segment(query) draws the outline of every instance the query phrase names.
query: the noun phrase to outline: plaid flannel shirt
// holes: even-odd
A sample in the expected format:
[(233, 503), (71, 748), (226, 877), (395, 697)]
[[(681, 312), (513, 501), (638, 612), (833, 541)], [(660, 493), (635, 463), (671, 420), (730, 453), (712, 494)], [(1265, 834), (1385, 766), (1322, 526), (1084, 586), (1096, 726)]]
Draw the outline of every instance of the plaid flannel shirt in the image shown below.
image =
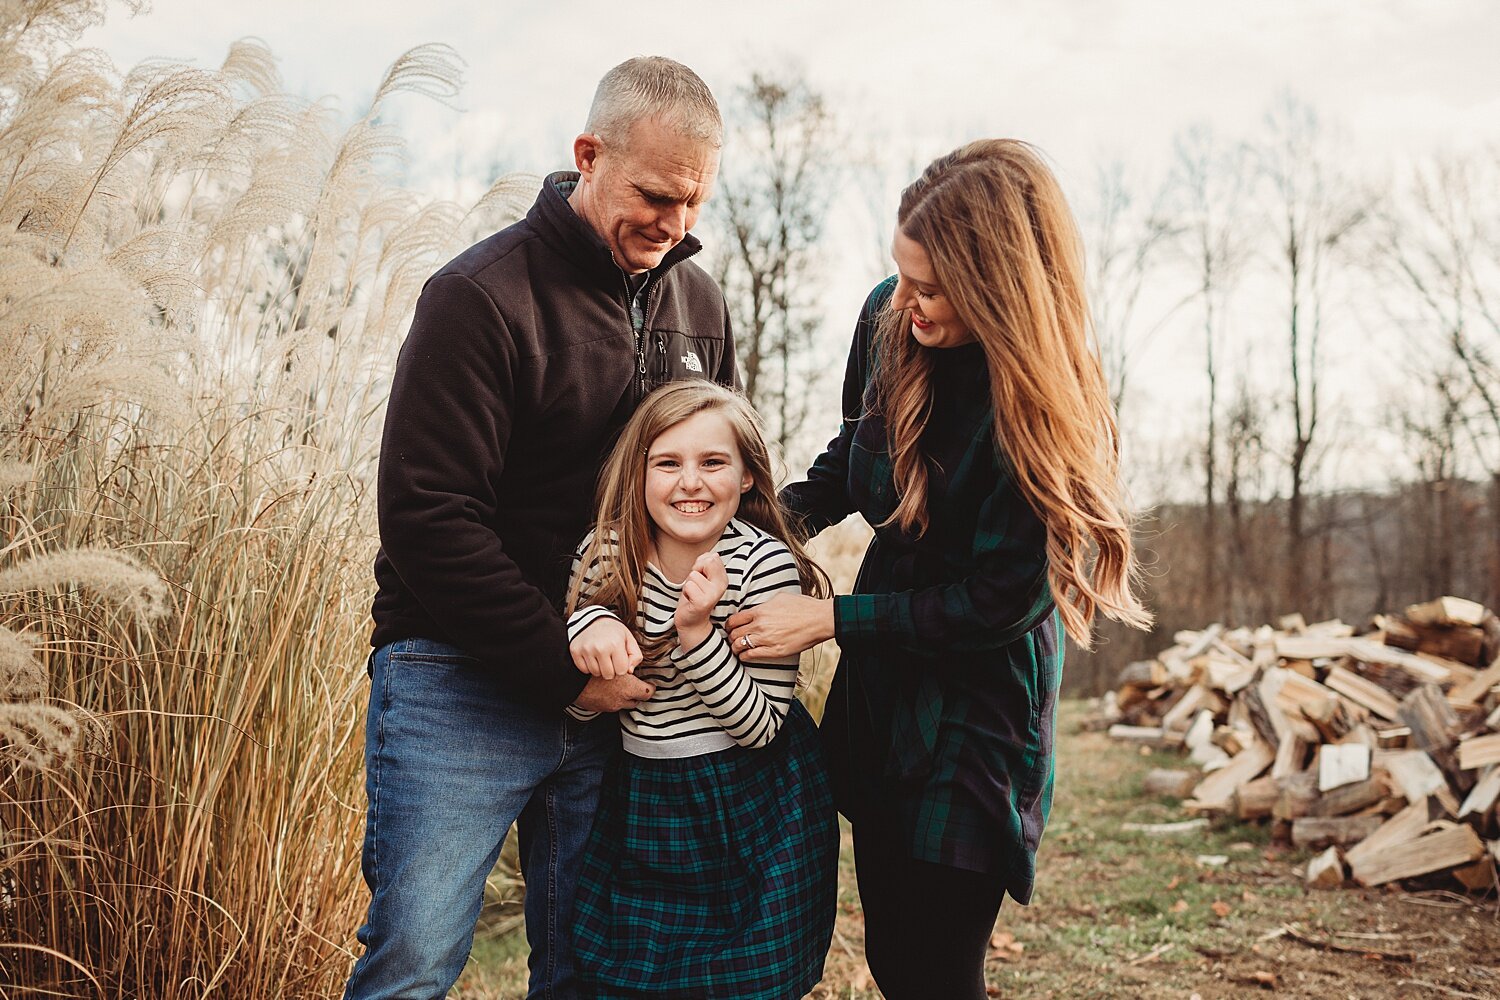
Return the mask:
[(811, 535), (857, 511), (876, 529), (852, 594), (835, 598), (835, 629), (842, 656), (824, 724), (835, 768), (845, 767), (840, 807), (855, 820), (861, 813), (904, 824), (915, 858), (1003, 876), (1014, 898), (1029, 900), (1037, 845), (1050, 806), (1056, 697), (1062, 662), (1061, 631), (1047, 582), (1046, 529), (1021, 495), (997, 446), (986, 360), (979, 344), (934, 350), (934, 399), (922, 447), (929, 460), (928, 529), (920, 539), (885, 522), (898, 504), (885, 425), (872, 393), (876, 319), (890, 301), (894, 278), (872, 291), (857, 325), (845, 375), (842, 426), (802, 482), (785, 488), (781, 497)]

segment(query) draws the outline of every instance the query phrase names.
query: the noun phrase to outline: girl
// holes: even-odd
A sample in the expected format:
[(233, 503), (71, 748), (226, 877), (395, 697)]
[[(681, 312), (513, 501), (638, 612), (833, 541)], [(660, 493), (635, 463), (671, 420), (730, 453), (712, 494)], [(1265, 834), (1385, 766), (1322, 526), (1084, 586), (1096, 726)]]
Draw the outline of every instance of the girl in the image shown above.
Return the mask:
[(1140, 628), (1151, 620), (1132, 590), (1135, 560), (1119, 477), (1116, 425), (1097, 352), (1089, 334), (1082, 251), (1071, 214), (1055, 178), (1032, 148), (1013, 139), (975, 142), (935, 161), (902, 195), (891, 250), (899, 271), (870, 294), (856, 329), (844, 386), (844, 424), (802, 483), (787, 487), (782, 500), (814, 534), (857, 510), (876, 528), (853, 594), (824, 600), (788, 594), (737, 615), (729, 622), (736, 651), (746, 660), (786, 656), (835, 636), (842, 654), (822, 725), (841, 809), (850, 818), (870, 969), (888, 1000), (984, 998), (985, 947), (1006, 893), (1025, 904), (1032, 893), (1037, 848), (1051, 801), (1055, 706), (1062, 662), (1062, 629), (1086, 647), (1095, 611)]
[(838, 843), (836, 819), (814, 724), (794, 696), (797, 654), (742, 665), (722, 629), (729, 615), (779, 594), (827, 593), (826, 579), (795, 542), (776, 499), (769, 457), (756, 414), (743, 397), (704, 380), (669, 384), (646, 398), (625, 428), (600, 476), (597, 527), (582, 544), (568, 598), (570, 640), (579, 669), (604, 677), (633, 668), (636, 650), (611, 638), (620, 630), (596, 627), (606, 617), (628, 624), (642, 664), (636, 675), (656, 685), (651, 699), (619, 715), (625, 752), (606, 779), (575, 902), (574, 939), (579, 976), (596, 997), (801, 998), (819, 981), (833, 929)]

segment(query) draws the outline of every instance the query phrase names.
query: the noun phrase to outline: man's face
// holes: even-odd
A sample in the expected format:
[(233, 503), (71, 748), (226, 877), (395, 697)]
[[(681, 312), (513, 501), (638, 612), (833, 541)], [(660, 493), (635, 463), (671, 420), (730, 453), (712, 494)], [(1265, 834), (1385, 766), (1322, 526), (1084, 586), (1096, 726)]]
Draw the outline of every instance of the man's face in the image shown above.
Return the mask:
[(579, 135), (573, 147), (581, 181), (571, 201), (580, 215), (593, 227), (613, 253), (617, 265), (628, 274), (653, 269), (695, 224), (702, 205), (710, 197), (719, 162), (719, 149), (684, 136), (656, 118), (635, 122), (623, 144), (612, 144), (592, 134)]

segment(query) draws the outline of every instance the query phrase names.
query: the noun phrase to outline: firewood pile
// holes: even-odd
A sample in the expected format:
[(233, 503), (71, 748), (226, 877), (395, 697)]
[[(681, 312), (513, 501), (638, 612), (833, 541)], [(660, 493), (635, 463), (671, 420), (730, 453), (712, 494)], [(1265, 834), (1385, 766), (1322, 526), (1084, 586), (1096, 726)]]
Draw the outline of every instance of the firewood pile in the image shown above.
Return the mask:
[(1360, 635), (1341, 621), (1306, 624), (1300, 615), (1287, 616), (1274, 628), (1184, 631), (1156, 659), (1128, 664), (1103, 706), (1110, 737), (1144, 746), (1182, 748), (1203, 770), (1153, 770), (1146, 778), (1147, 793), (1180, 797), (1188, 811), (1275, 823), (1276, 835), (1299, 847), (1322, 851), (1307, 867), (1306, 880), (1315, 886), (1337, 886), (1350, 879), (1366, 887), (1415, 880), (1483, 893), (1495, 890), (1500, 838), (1500, 619), (1475, 602), (1448, 596), (1373, 620), (1373, 631)]

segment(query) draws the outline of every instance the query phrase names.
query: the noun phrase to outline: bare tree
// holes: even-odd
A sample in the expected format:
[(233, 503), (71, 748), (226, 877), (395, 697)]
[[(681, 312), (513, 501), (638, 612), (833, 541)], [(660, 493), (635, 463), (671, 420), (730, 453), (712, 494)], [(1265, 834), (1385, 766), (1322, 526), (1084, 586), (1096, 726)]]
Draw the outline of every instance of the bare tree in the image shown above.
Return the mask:
[(1308, 539), (1307, 497), (1320, 418), (1323, 311), (1327, 302), (1334, 256), (1369, 215), (1369, 205), (1336, 170), (1323, 150), (1320, 127), (1314, 110), (1287, 96), (1268, 114), (1268, 139), (1259, 147), (1260, 172), (1269, 190), (1268, 206), (1276, 247), (1273, 261), (1284, 284), (1289, 413), (1291, 418), (1288, 464), (1289, 485), (1286, 532), (1286, 597), (1292, 607), (1301, 608), (1306, 600), (1304, 548)]
[(1163, 208), (1164, 192), (1159, 190), (1146, 205), (1134, 194), (1137, 184), (1127, 178), (1123, 165), (1118, 160), (1098, 170), (1094, 204), (1085, 214), (1089, 254), (1089, 303), (1116, 414), (1123, 409), (1133, 357), (1182, 305), (1183, 299), (1163, 311), (1146, 331), (1135, 330), (1135, 313), (1148, 280), (1160, 262), (1162, 249), (1174, 234), (1173, 223)]
[(1436, 351), (1450, 363), (1445, 392), (1455, 400), (1453, 418), (1468, 453), (1488, 477), (1490, 522), (1488, 604), (1500, 604), (1500, 370), (1497, 366), (1500, 338), (1500, 202), (1495, 186), (1500, 183), (1500, 165), (1492, 160), (1450, 160), (1415, 169), (1399, 199), (1392, 199), (1376, 228), (1377, 264), (1388, 306), (1408, 335), (1409, 348), (1421, 357)]
[(1172, 182), (1176, 198), (1176, 246), (1193, 279), (1193, 297), (1201, 310), (1205, 373), (1207, 381), (1206, 433), (1201, 456), (1203, 475), (1203, 502), (1204, 594), (1215, 615), (1225, 614), (1223, 566), (1218, 563), (1220, 550), (1219, 509), (1220, 494), (1219, 385), (1225, 304), (1240, 276), (1248, 251), (1245, 205), (1248, 183), (1243, 147), (1224, 144), (1208, 130), (1198, 126), (1177, 137)]
[(817, 304), (819, 261), (817, 246), (839, 177), (838, 141), (825, 99), (799, 75), (774, 76), (758, 70), (727, 104), (732, 157), (727, 157), (718, 195), (711, 203), (714, 219), (725, 233), (725, 252), (717, 259), (717, 276), (730, 305), (746, 393), (766, 419), (771, 433), (784, 452), (802, 431), (822, 369), (812, 351), (822, 316)]

